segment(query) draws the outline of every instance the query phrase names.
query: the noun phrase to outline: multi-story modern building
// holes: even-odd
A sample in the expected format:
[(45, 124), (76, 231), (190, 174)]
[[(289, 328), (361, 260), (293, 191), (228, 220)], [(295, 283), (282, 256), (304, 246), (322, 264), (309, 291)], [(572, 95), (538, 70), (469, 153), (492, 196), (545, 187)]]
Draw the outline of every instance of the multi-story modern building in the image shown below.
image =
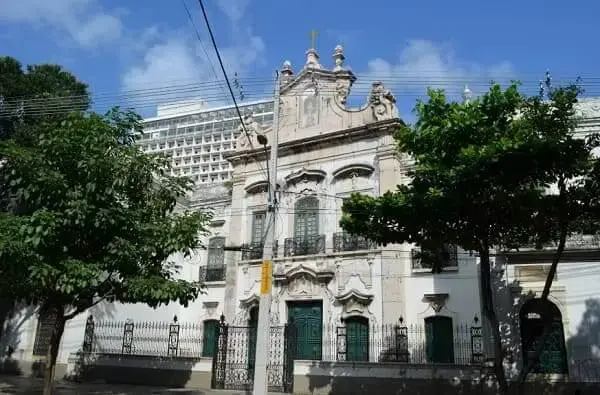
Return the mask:
[[(173, 174), (190, 177), (199, 184), (221, 183), (230, 179), (232, 172), (232, 165), (223, 157), (234, 150), (234, 142), (239, 134), (240, 117), (235, 107), (231, 106), (212, 107), (203, 101), (160, 105), (157, 109), (157, 116), (145, 119), (143, 123), (143, 133), (138, 143), (143, 151), (149, 153), (161, 153), (172, 157)], [(270, 125), (273, 120), (273, 100), (264, 100), (245, 103), (240, 103), (239, 108), (242, 115), (252, 113), (256, 121), (265, 125)]]

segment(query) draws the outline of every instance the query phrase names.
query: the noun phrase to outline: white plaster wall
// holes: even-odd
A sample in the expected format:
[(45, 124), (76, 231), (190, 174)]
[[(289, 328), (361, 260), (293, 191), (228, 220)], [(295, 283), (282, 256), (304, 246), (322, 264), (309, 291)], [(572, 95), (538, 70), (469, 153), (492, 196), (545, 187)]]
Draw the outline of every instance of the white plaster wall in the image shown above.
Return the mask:
[(405, 286), (406, 315), (404, 318), (406, 323), (423, 325), (425, 318), (436, 314), (427, 301), (423, 300), (424, 294), (432, 294), (445, 293), (449, 295), (445, 305), (437, 314), (452, 317), (454, 325), (462, 324), (471, 325), (476, 314), (481, 319), (480, 294), (478, 284), (478, 263), (475, 257), (471, 257), (459, 250), (458, 271), (448, 271), (438, 274), (433, 274), (429, 272), (411, 273), (411, 260), (410, 253), (402, 253), (401, 258), (409, 274)]

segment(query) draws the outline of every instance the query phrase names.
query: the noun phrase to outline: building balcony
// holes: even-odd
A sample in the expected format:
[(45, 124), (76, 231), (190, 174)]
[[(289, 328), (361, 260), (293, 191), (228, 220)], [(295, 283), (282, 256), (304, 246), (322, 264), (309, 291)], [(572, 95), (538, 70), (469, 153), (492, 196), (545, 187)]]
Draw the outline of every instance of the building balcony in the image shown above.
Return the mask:
[[(263, 258), (264, 243), (250, 243), (242, 246), (242, 261), (251, 260), (258, 260)], [(278, 241), (275, 239), (273, 247), (273, 258), (278, 258)]]
[(303, 256), (321, 254), (325, 253), (326, 241), (326, 235), (315, 235), (301, 238), (286, 238), (284, 242), (284, 257)]
[(434, 265), (431, 261), (434, 259), (442, 259), (441, 270), (454, 270), (458, 269), (458, 250), (456, 245), (445, 245), (441, 252), (441, 256), (435, 257), (430, 257), (433, 259), (427, 259), (426, 255), (435, 254), (426, 252), (419, 249), (411, 249), (411, 255), (412, 271), (430, 271), (434, 269)]
[(200, 282), (214, 282), (225, 281), (225, 277), (226, 267), (225, 265), (220, 265), (218, 266), (206, 266), (200, 267)]
[(333, 252), (346, 252), (373, 249), (377, 247), (376, 243), (362, 236), (354, 235), (344, 232), (333, 233)]

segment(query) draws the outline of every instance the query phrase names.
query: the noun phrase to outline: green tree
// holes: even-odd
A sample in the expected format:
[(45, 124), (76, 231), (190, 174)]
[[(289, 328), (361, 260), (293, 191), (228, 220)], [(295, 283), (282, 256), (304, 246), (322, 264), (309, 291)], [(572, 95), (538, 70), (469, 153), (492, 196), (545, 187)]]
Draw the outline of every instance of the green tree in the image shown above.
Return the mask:
[(24, 70), (22, 64), (16, 59), (9, 57), (0, 57), (0, 140), (14, 137), (15, 133), (24, 133), (43, 119), (54, 119), (61, 118), (74, 111), (84, 111), (88, 109), (91, 103), (87, 85), (79, 80), (61, 66), (49, 64), (29, 65)]
[[(411, 182), (379, 197), (355, 194), (343, 204), (344, 215), (340, 225), (348, 232), (362, 235), (382, 244), (407, 242), (419, 245), (423, 251), (423, 257), (437, 272), (443, 264), (443, 244), (449, 243), (478, 253), (480, 259), (482, 303), (482, 312), (491, 327), (495, 352), (495, 371), (501, 391), (506, 392), (509, 388), (502, 362), (504, 356), (498, 321), (493, 302), (493, 288), (490, 275), (490, 250), (523, 246), (531, 243), (542, 244), (551, 240), (559, 242), (543, 297), (547, 297), (567, 236), (587, 225), (588, 230), (596, 230), (594, 218), (598, 218), (597, 206), (598, 162), (593, 158), (592, 149), (598, 145), (597, 135), (578, 139), (572, 134), (575, 127), (574, 106), (580, 91), (576, 85), (549, 90), (546, 96), (526, 97), (520, 93), (516, 83), (504, 90), (498, 85), (492, 85), (488, 92), (475, 100), (462, 102), (449, 102), (443, 91), (429, 89), (429, 99), (416, 105), (417, 122), (412, 126), (403, 126), (395, 136), (400, 154), (411, 156), (415, 163), (409, 172)], [(548, 193), (551, 185), (557, 186), (558, 192)], [(522, 379), (526, 376), (529, 367), (524, 368)]]
[(48, 121), (39, 125), (39, 131), (33, 144), (24, 146), (11, 139), (0, 144), (0, 156), (6, 159), (0, 168), (0, 180), (9, 187), (12, 207), (19, 208), (0, 213), (0, 293), (38, 306), (44, 311), (57, 317), (47, 353), (44, 394), (50, 394), (58, 349), (66, 321), (103, 301), (113, 302), (145, 303), (153, 307), (175, 301), (184, 305), (196, 298), (201, 290), (201, 284), (177, 279), (178, 266), (169, 259), (176, 253), (188, 254), (197, 246), (211, 215), (203, 212), (175, 212), (176, 201), (187, 192), (191, 185), (190, 180), (171, 176), (167, 158), (145, 155), (133, 144), (136, 133), (140, 131), (139, 117), (132, 113), (113, 110), (105, 116), (74, 114), (61, 121)]

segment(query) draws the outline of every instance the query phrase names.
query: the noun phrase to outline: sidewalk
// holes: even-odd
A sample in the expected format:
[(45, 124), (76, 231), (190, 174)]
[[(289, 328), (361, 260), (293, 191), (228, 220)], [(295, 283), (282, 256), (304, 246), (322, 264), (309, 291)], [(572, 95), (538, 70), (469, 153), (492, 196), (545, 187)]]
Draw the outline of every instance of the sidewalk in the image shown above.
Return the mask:
[[(55, 390), (54, 395), (163, 395), (251, 395), (251, 392), (222, 390), (202, 389), (186, 389), (184, 388), (172, 389), (142, 386), (118, 385), (94, 383), (74, 383), (63, 381), (58, 381), (55, 386)], [(37, 379), (13, 376), (0, 376), (0, 394), (23, 395), (37, 395), (41, 394), (42, 384), (42, 379)]]

